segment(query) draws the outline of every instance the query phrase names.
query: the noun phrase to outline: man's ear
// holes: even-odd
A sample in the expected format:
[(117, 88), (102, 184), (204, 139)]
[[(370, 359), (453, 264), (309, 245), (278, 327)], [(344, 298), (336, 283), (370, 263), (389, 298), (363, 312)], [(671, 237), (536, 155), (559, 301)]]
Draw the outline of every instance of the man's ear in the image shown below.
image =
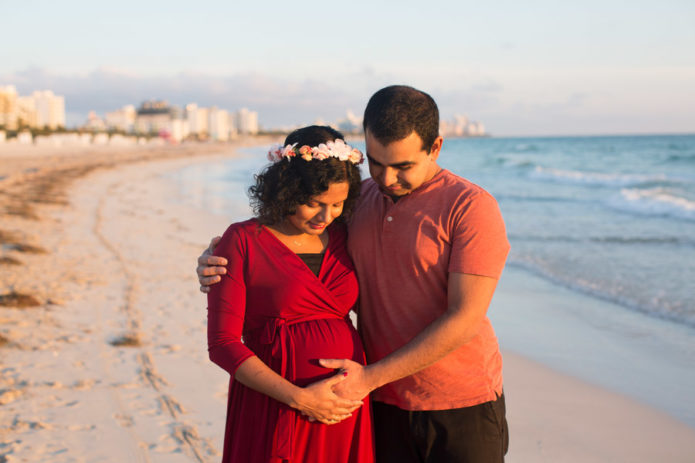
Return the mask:
[(443, 138), (442, 136), (438, 136), (433, 143), (428, 154), (433, 157), (431, 158), (432, 162), (437, 160), (441, 150), (443, 143)]

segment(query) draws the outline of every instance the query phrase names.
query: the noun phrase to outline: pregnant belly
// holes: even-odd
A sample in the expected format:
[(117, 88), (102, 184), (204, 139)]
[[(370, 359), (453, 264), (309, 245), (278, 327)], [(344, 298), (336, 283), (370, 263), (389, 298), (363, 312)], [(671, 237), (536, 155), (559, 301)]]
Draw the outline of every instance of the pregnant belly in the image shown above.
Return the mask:
[(350, 359), (361, 364), (365, 364), (365, 356), (361, 341), (357, 332), (349, 322), (341, 319), (321, 319), (296, 324), (290, 327), (292, 337), (294, 344), (295, 384), (303, 386), (336, 374), (334, 370), (325, 368), (319, 365), (319, 359)]

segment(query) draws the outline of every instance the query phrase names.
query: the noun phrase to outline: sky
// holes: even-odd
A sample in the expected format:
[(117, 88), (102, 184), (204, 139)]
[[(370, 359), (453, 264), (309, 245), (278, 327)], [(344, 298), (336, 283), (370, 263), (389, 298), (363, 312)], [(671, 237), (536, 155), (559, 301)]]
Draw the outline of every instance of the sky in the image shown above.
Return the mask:
[(572, 135), (695, 132), (695, 3), (691, 0), (569, 1), (366, 1), (336, 2), (296, 0), (292, 1), (144, 1), (122, 0), (115, 2), (76, 1), (0, 0), (0, 85), (15, 85), (21, 95), (45, 88), (65, 96), (68, 125), (82, 124), (91, 109), (99, 114), (149, 99), (163, 99), (180, 106), (191, 102), (233, 110), (245, 107), (257, 111), (263, 128), (308, 124), (317, 120), (334, 121), (345, 116), (347, 109), (360, 116), (370, 95), (388, 84), (409, 84), (430, 94), (438, 103), (443, 120), (461, 114), (484, 123), (490, 134), (504, 136)]

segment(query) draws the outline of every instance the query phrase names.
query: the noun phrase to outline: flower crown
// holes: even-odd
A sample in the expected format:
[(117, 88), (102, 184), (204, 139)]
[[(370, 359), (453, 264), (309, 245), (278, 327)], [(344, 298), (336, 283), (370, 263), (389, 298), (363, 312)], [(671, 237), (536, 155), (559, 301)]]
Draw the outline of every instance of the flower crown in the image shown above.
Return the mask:
[(323, 160), (333, 156), (341, 161), (349, 161), (355, 164), (361, 164), (363, 161), (363, 155), (359, 150), (348, 145), (341, 138), (334, 141), (329, 141), (314, 147), (306, 145), (297, 148), (297, 143), (284, 146), (278, 144), (273, 146), (268, 153), (268, 159), (272, 162), (278, 162), (284, 159), (290, 159), (296, 156), (300, 157), (306, 161), (311, 161), (312, 159)]

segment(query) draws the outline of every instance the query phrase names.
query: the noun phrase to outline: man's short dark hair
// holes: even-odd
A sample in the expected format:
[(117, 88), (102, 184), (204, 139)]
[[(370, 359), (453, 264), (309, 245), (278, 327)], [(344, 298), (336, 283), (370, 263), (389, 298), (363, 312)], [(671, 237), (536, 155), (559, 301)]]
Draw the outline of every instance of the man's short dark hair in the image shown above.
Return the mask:
[(393, 85), (377, 91), (370, 99), (365, 110), (362, 127), (378, 140), (384, 146), (407, 137), (414, 131), (419, 135), (423, 142), (422, 149), (429, 152), (435, 140), (439, 135), (439, 112), (436, 104), (430, 95), (411, 87), (402, 85)]

